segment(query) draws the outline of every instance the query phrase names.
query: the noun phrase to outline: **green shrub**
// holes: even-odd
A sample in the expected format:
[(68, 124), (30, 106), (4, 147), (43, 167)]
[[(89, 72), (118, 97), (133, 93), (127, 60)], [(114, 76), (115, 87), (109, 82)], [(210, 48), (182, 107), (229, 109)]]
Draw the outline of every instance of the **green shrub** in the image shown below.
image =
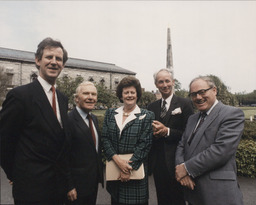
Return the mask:
[(236, 159), (238, 174), (240, 176), (250, 177), (255, 178), (256, 176), (256, 141), (250, 140), (241, 140), (240, 144), (239, 144), (236, 156)]
[(97, 116), (98, 120), (99, 130), (100, 134), (101, 134), (103, 126), (104, 118), (104, 116)]
[(243, 134), (242, 139), (252, 140), (256, 141), (256, 121), (245, 121)]

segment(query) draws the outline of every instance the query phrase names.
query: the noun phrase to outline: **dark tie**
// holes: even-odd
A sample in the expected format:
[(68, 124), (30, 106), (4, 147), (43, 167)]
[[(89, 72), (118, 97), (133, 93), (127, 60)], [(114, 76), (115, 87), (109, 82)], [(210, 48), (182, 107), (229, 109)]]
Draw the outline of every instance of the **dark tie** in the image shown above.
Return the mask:
[(57, 117), (56, 106), (56, 102), (55, 91), (55, 87), (53, 86), (51, 87), (52, 95), (52, 107), (55, 114)]
[(92, 118), (90, 114), (88, 114), (87, 117), (89, 121), (89, 125), (90, 129), (93, 139), (95, 145), (96, 147), (96, 138), (93, 126), (93, 123)]
[(166, 101), (164, 100), (162, 104), (161, 111), (160, 118), (164, 118), (167, 112), (166, 105)]
[(206, 112), (201, 112), (200, 116), (200, 120), (197, 127), (196, 128), (193, 132), (188, 142), (189, 146), (190, 145), (197, 131), (204, 121), (206, 116), (207, 116)]

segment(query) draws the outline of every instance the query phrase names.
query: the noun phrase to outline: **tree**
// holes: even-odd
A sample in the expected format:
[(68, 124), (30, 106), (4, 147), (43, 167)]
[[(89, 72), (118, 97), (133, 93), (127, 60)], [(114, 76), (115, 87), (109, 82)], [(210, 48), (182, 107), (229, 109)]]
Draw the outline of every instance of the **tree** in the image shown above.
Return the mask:
[(174, 79), (174, 83), (175, 81), (174, 87), (175, 91), (177, 91), (181, 90), (181, 83), (177, 80), (179, 79)]
[(146, 108), (148, 105), (156, 100), (156, 96), (151, 92), (146, 91), (144, 92), (143, 92), (141, 97), (138, 103), (138, 106), (144, 108)]
[(64, 76), (60, 78), (58, 78), (56, 83), (59, 90), (67, 97), (68, 97), (69, 107), (72, 108), (75, 103), (74, 102), (74, 97), (75, 91), (78, 85), (83, 82), (84, 79), (81, 77), (80, 76), (75, 78), (75, 79), (68, 76)]
[(186, 98), (187, 96), (188, 98), (188, 91), (184, 89), (181, 89), (181, 83), (177, 80), (179, 79), (174, 79), (175, 83), (174, 87), (175, 91), (175, 95)]
[(208, 75), (208, 77), (209, 77), (214, 81), (217, 88), (217, 96), (218, 100), (219, 100), (223, 103), (229, 105), (233, 105), (233, 106), (238, 104), (238, 102), (236, 98), (232, 93), (228, 91), (229, 89), (217, 76), (213, 75)]
[(246, 94), (245, 92), (241, 93), (236, 93), (235, 95), (239, 103), (239, 105), (250, 105), (254, 104), (255, 106), (256, 102), (256, 90), (252, 91), (254, 92), (248, 93)]
[(9, 80), (7, 74), (3, 71), (6, 69), (2, 66), (0, 66), (0, 104), (1, 106), (7, 93), (7, 89), (9, 85)]
[(95, 85), (97, 89), (98, 97), (98, 103), (96, 104), (100, 104), (109, 108), (115, 106), (119, 101), (119, 100), (115, 94), (109, 89), (103, 84), (105, 83), (99, 83)]

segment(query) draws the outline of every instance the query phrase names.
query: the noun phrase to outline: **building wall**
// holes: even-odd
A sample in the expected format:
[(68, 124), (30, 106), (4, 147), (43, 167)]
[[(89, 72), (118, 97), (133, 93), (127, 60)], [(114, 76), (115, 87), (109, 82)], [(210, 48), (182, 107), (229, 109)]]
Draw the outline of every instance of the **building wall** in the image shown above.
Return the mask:
[[(93, 82), (100, 83), (103, 79), (107, 88), (114, 90), (121, 79), (129, 75), (125, 74), (117, 73), (104, 72), (100, 71), (90, 70), (75, 68), (65, 67), (61, 73), (59, 77), (66, 76), (64, 75), (69, 76), (73, 78), (75, 78), (79, 76), (83, 77), (85, 81), (93, 80)], [(0, 60), (0, 66), (5, 68), (5, 72), (9, 75), (12, 75), (12, 78), (11, 87), (14, 87), (26, 84), (32, 81), (32, 77), (35, 75), (38, 76), (39, 74), (38, 69), (36, 68), (34, 63), (13, 62)]]

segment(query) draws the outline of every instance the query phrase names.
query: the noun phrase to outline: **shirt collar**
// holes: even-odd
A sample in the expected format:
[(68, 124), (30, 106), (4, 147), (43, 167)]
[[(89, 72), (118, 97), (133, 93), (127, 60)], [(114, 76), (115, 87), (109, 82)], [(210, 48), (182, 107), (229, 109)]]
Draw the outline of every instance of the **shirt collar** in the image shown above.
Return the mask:
[(216, 105), (218, 102), (217, 98), (214, 103), (210, 109), (206, 112), (207, 116), (209, 115), (212, 110)]
[[(136, 103), (136, 105), (135, 109), (129, 114), (137, 114), (141, 112), (140, 109)], [(123, 114), (123, 110), (124, 106), (122, 106), (118, 108), (114, 111), (117, 112), (119, 114)]]
[[(82, 109), (77, 106), (76, 107), (76, 108), (78, 112), (84, 120), (85, 118), (86, 120), (88, 113), (84, 112)], [(89, 114), (90, 114), (90, 113), (89, 112)]]
[[(39, 78), (37, 78), (39, 82), (42, 86), (45, 91), (49, 92), (51, 89), (52, 85), (50, 84), (40, 76), (37, 77)], [(56, 88), (56, 85), (53, 86)]]
[(173, 97), (173, 92), (168, 98), (164, 99), (162, 97), (162, 104), (164, 100), (166, 101), (167, 105), (168, 108), (170, 104)]

